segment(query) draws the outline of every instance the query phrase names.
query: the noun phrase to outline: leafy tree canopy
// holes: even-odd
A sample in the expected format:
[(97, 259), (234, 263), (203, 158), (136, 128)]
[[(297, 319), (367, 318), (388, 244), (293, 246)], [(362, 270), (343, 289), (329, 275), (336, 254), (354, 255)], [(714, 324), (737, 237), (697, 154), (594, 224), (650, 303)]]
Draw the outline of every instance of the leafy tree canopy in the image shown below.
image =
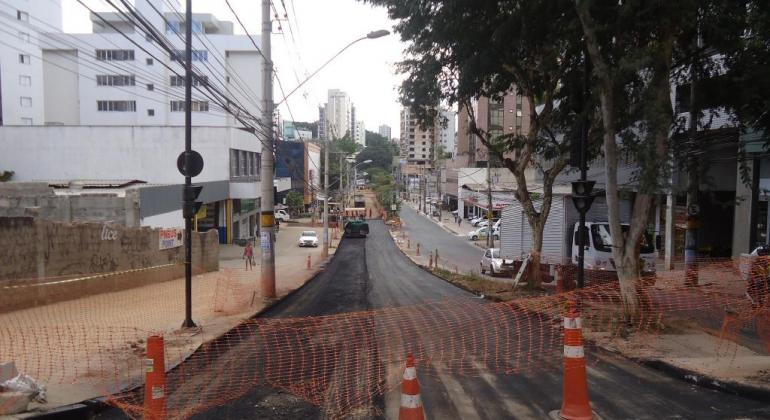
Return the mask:
[(391, 142), (378, 134), (373, 133), (376, 137), (371, 137), (370, 141), (366, 147), (356, 156), (356, 161), (359, 163), (371, 159), (372, 161), (369, 167), (377, 167), (389, 172), (392, 165), (393, 157), (397, 155), (397, 151)]

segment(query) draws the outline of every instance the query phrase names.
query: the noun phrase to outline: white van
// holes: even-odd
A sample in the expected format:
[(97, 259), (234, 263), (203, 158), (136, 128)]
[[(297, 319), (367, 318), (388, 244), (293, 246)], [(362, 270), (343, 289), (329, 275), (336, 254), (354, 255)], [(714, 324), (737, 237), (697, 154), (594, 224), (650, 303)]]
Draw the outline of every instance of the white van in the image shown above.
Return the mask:
[[(610, 228), (608, 222), (586, 222), (587, 234), (587, 244), (584, 250), (584, 267), (589, 270), (593, 270), (616, 271), (615, 263), (612, 256)], [(642, 234), (640, 247), (640, 256), (644, 262), (642, 269), (642, 273), (654, 273), (655, 269), (656, 253), (653, 238), (648, 232)], [(578, 239), (579, 223), (575, 223), (573, 228), (571, 260), (573, 264), (578, 264), (578, 254), (579, 250)], [(621, 228), (624, 233), (628, 232), (629, 228), (629, 224), (622, 224)]]
[(276, 219), (282, 222), (287, 222), (290, 220), (290, 216), (286, 210), (282, 209), (278, 209), (280, 210), (275, 210), (274, 214), (275, 218)]

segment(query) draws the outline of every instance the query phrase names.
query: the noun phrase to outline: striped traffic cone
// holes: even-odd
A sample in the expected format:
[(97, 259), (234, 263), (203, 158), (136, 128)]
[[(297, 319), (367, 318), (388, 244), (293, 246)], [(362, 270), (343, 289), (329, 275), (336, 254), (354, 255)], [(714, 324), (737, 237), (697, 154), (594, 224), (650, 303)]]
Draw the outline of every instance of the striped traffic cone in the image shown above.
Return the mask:
[(419, 382), (416, 375), (416, 370), (414, 364), (414, 359), (411, 352), (407, 357), (401, 389), (401, 403), (399, 413), (399, 420), (424, 420), (425, 416), (420, 396), (420, 391)]
[(564, 318), (564, 369), (563, 392), (563, 404), (557, 416), (562, 419), (573, 420), (589, 420), (594, 417), (590, 405), (588, 391), (586, 366), (582, 334), (582, 322), (574, 304), (570, 304), (567, 314)]
[(153, 335), (147, 339), (145, 366), (146, 377), (144, 399), (144, 419), (157, 420), (165, 419), (167, 416), (166, 378), (164, 352), (164, 340), (162, 336)]

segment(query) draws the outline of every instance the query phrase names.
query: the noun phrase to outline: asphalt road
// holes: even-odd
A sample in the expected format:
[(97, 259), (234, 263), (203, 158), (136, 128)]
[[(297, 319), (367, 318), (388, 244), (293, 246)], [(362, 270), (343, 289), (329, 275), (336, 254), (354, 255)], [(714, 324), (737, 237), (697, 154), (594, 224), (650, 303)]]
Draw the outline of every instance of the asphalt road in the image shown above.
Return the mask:
[(407, 233), (411, 239), (411, 246), (415, 247), (418, 242), (425, 253), (438, 249), (440, 258), (452, 265), (457, 265), (461, 272), (479, 271), (479, 264), (484, 251), (465, 238), (458, 236), (447, 231), (421, 214), (409, 206), (403, 205), (400, 214), (402, 220), (405, 224)]
[[(273, 318), (294, 318), (418, 304), (430, 301), (454, 301), (470, 314), (481, 311), (488, 303), (452, 286), (415, 266), (398, 250), (382, 222), (373, 220), (370, 224), (371, 232), (367, 239), (345, 239), (328, 268), (302, 289), (270, 310), (263, 316)], [(604, 419), (652, 419), (671, 418), (702, 419), (750, 419), (770, 418), (770, 406), (766, 403), (725, 394), (678, 381), (653, 370), (611, 355), (593, 354), (589, 368), (589, 386), (593, 407)], [(531, 374), (500, 374), (491, 372), (482, 364), (465, 366), (463, 374), (454, 373), (458, 369), (442, 369), (442, 365), (417, 368), (427, 417), (433, 419), (522, 419), (547, 418), (549, 411), (560, 408), (562, 387), (561, 370), (555, 365)], [(371, 383), (361, 372), (381, 369), (398, 375), (402, 367), (383, 356), (394, 344), (387, 341), (386, 328), (393, 328), (374, 317), (365, 319), (365, 324), (344, 337), (344, 341), (367, 342), (366, 346), (351, 345), (347, 342), (332, 343), (337, 354), (328, 356), (324, 373), (329, 379), (327, 395), (352, 395), (356, 390), (339, 388), (346, 386), (366, 387), (370, 390), (380, 389), (382, 383)], [(256, 386), (239, 398), (198, 414), (194, 418), (204, 419), (299, 418), (307, 419), (326, 418), (323, 409), (284, 392), (265, 386)], [(396, 390), (372, 399), (367, 406), (357, 409), (345, 418), (397, 418), (400, 393)], [(235, 346), (221, 360), (238, 361), (243, 377), (258, 377), (261, 369), (249, 345)], [(424, 220), (423, 227), (442, 246), (443, 252), (468, 252), (467, 244), (449, 242), (463, 240)], [(491, 325), (466, 325), (446, 331), (424, 331), (425, 340), (444, 334), (467, 335), (478, 329), (488, 329)], [(209, 383), (194, 384), (203, 396), (218, 382), (237, 382), (237, 378), (217, 378)], [(511, 337), (520, 347), (537, 346), (538, 335), (527, 334), (522, 337)], [(373, 331), (370, 335), (358, 336), (355, 331)], [(351, 375), (361, 377), (361, 381), (350, 382)], [(231, 335), (240, 338), (242, 331)], [(253, 338), (243, 337), (244, 343)], [(517, 321), (527, 323), (526, 317)], [(415, 344), (431, 346), (428, 342)]]

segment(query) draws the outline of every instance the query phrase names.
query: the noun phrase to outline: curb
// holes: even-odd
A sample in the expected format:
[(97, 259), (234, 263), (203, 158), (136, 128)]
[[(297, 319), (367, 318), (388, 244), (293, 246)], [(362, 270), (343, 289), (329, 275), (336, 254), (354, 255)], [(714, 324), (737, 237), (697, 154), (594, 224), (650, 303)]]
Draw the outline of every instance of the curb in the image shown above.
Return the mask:
[(757, 386), (739, 383), (734, 381), (722, 380), (713, 376), (704, 374), (677, 366), (660, 359), (655, 359), (631, 357), (625, 355), (616, 349), (595, 344), (595, 347), (601, 351), (614, 355), (660, 372), (672, 378), (704, 388), (709, 389), (760, 401), (766, 401), (770, 400), (770, 389)]
[(701, 387), (756, 400), (763, 401), (770, 401), (770, 389), (752, 385), (744, 384), (733, 381), (727, 381), (708, 375), (703, 374), (683, 368), (674, 365), (659, 359), (625, 358), (664, 373), (669, 376)]

